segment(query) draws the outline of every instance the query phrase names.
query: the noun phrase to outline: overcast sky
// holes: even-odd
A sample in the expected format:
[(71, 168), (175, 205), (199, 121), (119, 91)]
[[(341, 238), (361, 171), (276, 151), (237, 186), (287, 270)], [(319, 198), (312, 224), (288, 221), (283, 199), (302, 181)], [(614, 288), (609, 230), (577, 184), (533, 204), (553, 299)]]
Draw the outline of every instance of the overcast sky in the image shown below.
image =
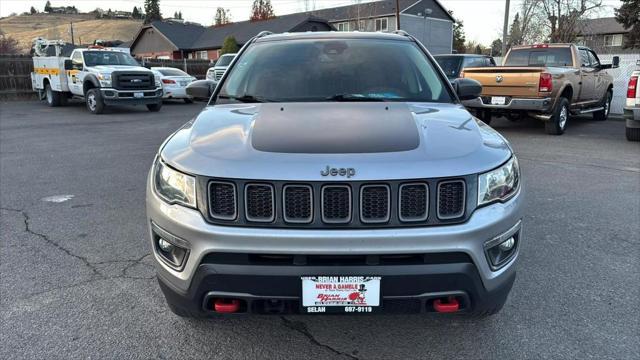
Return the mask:
[[(503, 21), (505, 0), (440, 0), (441, 4), (448, 9), (454, 11), (455, 16), (463, 21), (467, 39), (476, 41), (488, 45), (501, 34)], [(253, 0), (160, 0), (163, 17), (172, 16), (175, 11), (181, 11), (185, 20), (197, 22), (206, 25), (212, 25), (215, 9), (220, 6), (231, 10), (232, 21), (240, 21), (248, 19)], [(143, 6), (145, 0), (69, 0), (63, 1), (51, 0), (52, 6), (74, 5), (82, 12), (90, 11), (96, 8), (131, 11), (134, 6)], [(305, 4), (314, 5), (316, 9), (352, 4), (358, 0), (272, 0), (276, 15), (305, 11)], [(46, 0), (0, 0), (0, 16), (7, 16), (12, 13), (21, 13), (29, 10), (31, 6), (35, 6), (39, 11), (43, 10)], [(603, 0), (604, 7), (600, 12), (600, 16), (613, 16), (613, 7), (619, 7), (622, 2), (618, 0)], [(519, 0), (512, 0), (511, 5), (510, 18), (519, 10)], [(360, 0), (360, 2), (369, 2), (366, 0)]]

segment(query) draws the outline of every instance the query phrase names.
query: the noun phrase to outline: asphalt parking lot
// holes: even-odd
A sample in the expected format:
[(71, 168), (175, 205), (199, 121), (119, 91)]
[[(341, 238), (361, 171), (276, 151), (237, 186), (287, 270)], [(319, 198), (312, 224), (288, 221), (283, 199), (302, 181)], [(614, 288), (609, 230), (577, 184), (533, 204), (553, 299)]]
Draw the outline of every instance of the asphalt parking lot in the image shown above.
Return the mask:
[(535, 358), (636, 358), (640, 352), (640, 250), (640, 144), (624, 140), (624, 121), (593, 122), (590, 118), (572, 119), (564, 136), (546, 136), (542, 124), (530, 119), (516, 123), (496, 118), (493, 125), (511, 141), (520, 160), (528, 190), (525, 222), (526, 240), (522, 245), (518, 276), (506, 308), (496, 316), (480, 320), (454, 316), (298, 316), (244, 317), (216, 320), (192, 320), (176, 317), (166, 307), (151, 265), (145, 223), (145, 179), (157, 148), (170, 133), (197, 113), (203, 104), (166, 104), (159, 113), (150, 113), (144, 108), (120, 108), (100, 116), (90, 115), (80, 102), (64, 108), (51, 109), (38, 102), (0, 102), (0, 191), (1, 223), (0, 246), (0, 358), (212, 358), (235, 359), (258, 358), (370, 359), (385, 358), (485, 358), (492, 359)]

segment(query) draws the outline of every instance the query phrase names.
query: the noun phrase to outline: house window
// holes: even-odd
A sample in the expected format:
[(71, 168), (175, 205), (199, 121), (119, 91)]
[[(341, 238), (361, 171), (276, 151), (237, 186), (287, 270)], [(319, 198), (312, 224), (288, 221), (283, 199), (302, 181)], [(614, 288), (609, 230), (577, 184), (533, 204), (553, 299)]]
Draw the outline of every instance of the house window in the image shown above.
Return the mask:
[(366, 31), (366, 21), (364, 20), (359, 20), (358, 23), (358, 30), (361, 31)]
[(349, 22), (340, 22), (342, 23), (338, 23), (337, 26), (338, 31), (344, 32), (349, 31)]
[(388, 19), (386, 18), (378, 18), (380, 19), (375, 19), (375, 30), (378, 31), (388, 31)]
[(208, 59), (208, 55), (207, 51), (198, 51), (197, 54), (197, 59)]
[(621, 34), (616, 34), (614, 35), (605, 35), (604, 38), (604, 42), (605, 46), (611, 47), (616, 46), (622, 46), (622, 41), (623, 35)]

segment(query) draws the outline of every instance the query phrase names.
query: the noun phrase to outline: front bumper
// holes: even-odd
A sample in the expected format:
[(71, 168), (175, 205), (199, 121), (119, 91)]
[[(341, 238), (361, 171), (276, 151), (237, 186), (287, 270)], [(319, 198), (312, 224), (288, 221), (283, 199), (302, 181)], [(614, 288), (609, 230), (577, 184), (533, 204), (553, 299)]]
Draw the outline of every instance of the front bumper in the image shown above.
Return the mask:
[[(521, 221), (523, 189), (506, 203), (498, 203), (477, 209), (467, 222), (455, 225), (414, 228), (402, 228), (343, 230), (277, 229), (222, 226), (206, 223), (199, 211), (176, 205), (169, 205), (159, 198), (147, 184), (147, 212), (150, 237), (154, 237), (152, 223), (188, 243), (189, 254), (181, 270), (177, 271), (166, 264), (154, 250), (154, 257), (161, 287), (168, 301), (175, 306), (206, 315), (203, 309), (210, 308), (206, 301), (214, 296), (246, 299), (249, 309), (263, 309), (261, 302), (271, 299), (289, 300), (289, 310), (295, 310), (301, 287), (300, 277), (306, 275), (382, 275), (383, 308), (387, 309), (395, 304), (404, 302), (403, 308), (426, 309), (425, 303), (438, 296), (457, 294), (463, 299), (463, 309), (474, 311), (488, 310), (494, 304), (504, 302), (514, 280), (519, 247), (507, 263), (499, 269), (492, 270), (485, 254), (484, 244), (511, 229)], [(378, 265), (322, 264), (306, 261), (302, 264), (264, 264), (241, 261), (226, 261), (224, 255), (303, 255), (309, 258), (320, 255), (354, 255), (421, 254), (426, 260), (422, 263)], [(520, 228), (518, 244), (523, 238)]]
[[(108, 105), (128, 105), (151, 104), (156, 104), (161, 102), (163, 94), (162, 88), (158, 88), (145, 90), (120, 90), (109, 88), (101, 88), (100, 90), (104, 103)], [(142, 93), (144, 97), (136, 97), (135, 93)]]
[(506, 97), (507, 102), (503, 105), (492, 105), (490, 102), (491, 100), (489, 96), (483, 96), (471, 100), (467, 100), (462, 102), (465, 107), (474, 108), (478, 108), (496, 110), (504, 110), (508, 111), (515, 110), (522, 111), (541, 112), (545, 113), (550, 112), (553, 106), (553, 101), (551, 97), (543, 98), (535, 98), (531, 99), (523, 98), (516, 98)]

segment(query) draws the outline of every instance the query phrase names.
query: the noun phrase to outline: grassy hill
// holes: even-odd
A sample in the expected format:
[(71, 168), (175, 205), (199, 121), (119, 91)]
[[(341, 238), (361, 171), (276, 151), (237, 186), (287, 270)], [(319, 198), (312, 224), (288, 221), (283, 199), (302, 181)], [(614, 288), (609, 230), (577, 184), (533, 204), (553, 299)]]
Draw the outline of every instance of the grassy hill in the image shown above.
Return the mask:
[(71, 42), (69, 22), (73, 22), (74, 33), (76, 44), (80, 41), (84, 44), (91, 43), (96, 39), (107, 40), (118, 40), (127, 41), (133, 38), (142, 24), (140, 20), (122, 19), (97, 19), (91, 14), (79, 14), (75, 15), (65, 14), (36, 14), (34, 15), (23, 15), (7, 17), (0, 19), (0, 29), (4, 34), (18, 40), (20, 49), (24, 52), (29, 52), (33, 38), (42, 37), (49, 39), (60, 39)]

